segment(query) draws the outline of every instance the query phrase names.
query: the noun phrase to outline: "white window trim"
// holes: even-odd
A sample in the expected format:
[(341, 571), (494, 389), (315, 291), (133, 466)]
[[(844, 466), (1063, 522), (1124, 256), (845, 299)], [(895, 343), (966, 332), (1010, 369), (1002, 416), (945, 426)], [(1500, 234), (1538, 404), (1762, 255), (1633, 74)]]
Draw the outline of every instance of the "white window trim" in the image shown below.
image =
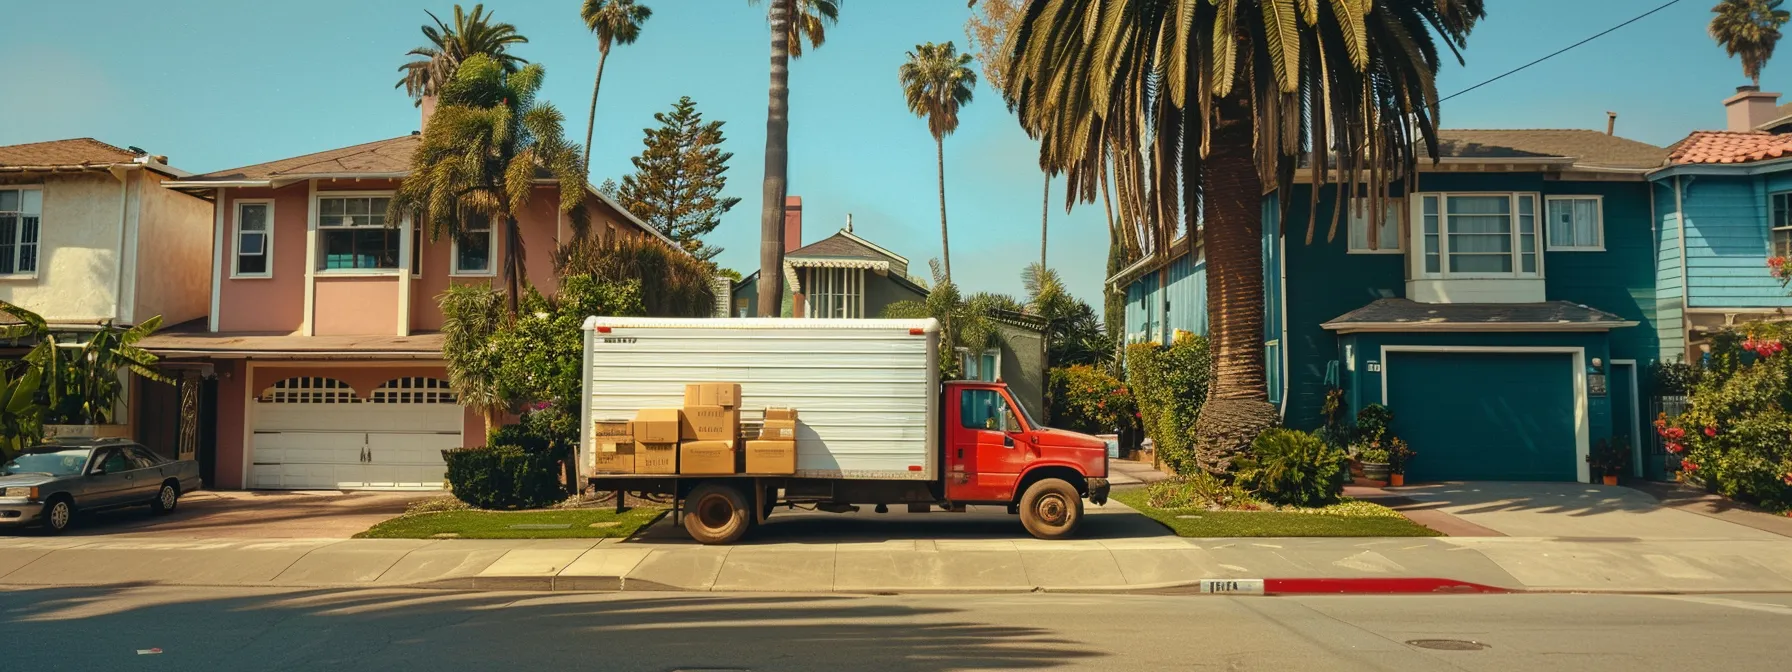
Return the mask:
[[(232, 200), (232, 223), (230, 271), (229, 279), (273, 279), (275, 266), (273, 254), (276, 204), (274, 198), (244, 198)], [(263, 232), (265, 236), (263, 253), (267, 261), (266, 271), (262, 273), (243, 273), (238, 270), (241, 256), (242, 223), (241, 210), (243, 205), (265, 204), (267, 208), (267, 229)]]
[[(350, 230), (358, 227), (325, 226), (321, 222), (321, 201), (333, 198), (393, 198), (395, 191), (317, 191), (311, 200), (312, 210), (310, 214), (311, 231), (314, 245), (318, 252), (316, 263), (320, 266), (325, 262), (322, 239), (326, 230)], [(409, 272), (408, 261), (408, 249), (410, 233), (410, 220), (407, 216), (396, 228), (399, 232), (399, 261), (397, 269), (332, 269), (319, 267), (313, 269), (314, 275), (336, 277), (381, 277), (398, 276)]]
[(1788, 209), (1792, 211), (1792, 190), (1782, 190), (1768, 193), (1767, 221), (1769, 232), (1767, 239), (1767, 257), (1779, 256), (1776, 246), (1775, 236), (1778, 231), (1792, 231), (1792, 225), (1784, 226), (1775, 226), (1773, 208), (1773, 201), (1775, 196), (1786, 196)]
[[(44, 190), (43, 185), (0, 185), (0, 190), (15, 191), (39, 191), (40, 212), (38, 214), (39, 219), (38, 238), (36, 245), (37, 254), (33, 270), (28, 272), (19, 272), (0, 274), (0, 281), (33, 280), (37, 279), (44, 262), (44, 220), (42, 210), (43, 194)], [(22, 214), (21, 222), (16, 226), (14, 236), (14, 267), (17, 268), (17, 252), (21, 242), (19, 238), (23, 231)], [(21, 192), (21, 207), (23, 197)]]
[(498, 227), (493, 224), (488, 226), (486, 234), (490, 243), (488, 258), (488, 269), (484, 271), (465, 271), (460, 268), (459, 243), (460, 236), (450, 236), (450, 277), (465, 277), (488, 278), (497, 276), (498, 259), (497, 250), (497, 235)]
[[(1339, 206), (1347, 209), (1342, 215), (1346, 222), (1346, 254), (1365, 255), (1397, 255), (1405, 253), (1405, 248), (1409, 246), (1407, 242), (1405, 218), (1412, 215), (1403, 198), (1388, 198), (1389, 207), (1402, 215), (1401, 219), (1391, 222), (1383, 221), (1382, 227), (1393, 225), (1399, 232), (1396, 236), (1396, 247), (1375, 249), (1352, 247), (1353, 238), (1350, 232), (1350, 227), (1356, 208), (1350, 205), (1348, 199)], [(1366, 228), (1369, 220), (1365, 218), (1364, 223)]]
[[(1408, 205), (1412, 222), (1407, 243), (1412, 252), (1412, 280), (1541, 280), (1546, 277), (1544, 254), (1547, 234), (1546, 209), (1542, 196), (1537, 192), (1515, 191), (1450, 191), (1446, 192), (1418, 192), (1410, 195)], [(1512, 200), (1512, 247), (1513, 273), (1449, 273), (1447, 199), (1452, 196), (1506, 196)], [(1433, 196), (1438, 198), (1440, 266), (1437, 273), (1426, 272), (1423, 219), (1424, 197)], [(1522, 272), (1521, 230), (1517, 219), (1520, 215), (1517, 203), (1520, 196), (1530, 196), (1533, 200), (1533, 235), (1538, 238), (1535, 251), (1537, 267), (1534, 273)]]
[[(1543, 218), (1545, 222), (1543, 232), (1546, 251), (1581, 252), (1605, 252), (1603, 195), (1577, 195), (1565, 194), (1544, 196)], [(1550, 243), (1549, 227), (1555, 222), (1549, 216), (1549, 203), (1557, 201), (1574, 201), (1577, 200), (1595, 200), (1595, 230), (1596, 244), (1592, 246), (1557, 246)]]

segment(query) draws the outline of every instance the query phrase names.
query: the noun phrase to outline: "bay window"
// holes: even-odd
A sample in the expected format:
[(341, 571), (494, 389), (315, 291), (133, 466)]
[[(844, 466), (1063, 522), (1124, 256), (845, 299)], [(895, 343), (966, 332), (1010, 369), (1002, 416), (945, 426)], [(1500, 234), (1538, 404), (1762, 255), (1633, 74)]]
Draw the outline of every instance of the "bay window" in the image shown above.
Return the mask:
[(321, 197), (317, 200), (319, 213), (318, 228), (320, 239), (320, 267), (324, 270), (390, 270), (399, 268), (402, 229), (387, 226), (386, 213), (390, 198), (384, 197)]
[(42, 207), (42, 191), (37, 187), (0, 189), (0, 275), (34, 276), (38, 269), (38, 256)]
[(1417, 276), (1430, 278), (1535, 278), (1541, 276), (1537, 224), (1537, 195), (1528, 193), (1427, 193), (1418, 195), (1416, 239), (1420, 251)]

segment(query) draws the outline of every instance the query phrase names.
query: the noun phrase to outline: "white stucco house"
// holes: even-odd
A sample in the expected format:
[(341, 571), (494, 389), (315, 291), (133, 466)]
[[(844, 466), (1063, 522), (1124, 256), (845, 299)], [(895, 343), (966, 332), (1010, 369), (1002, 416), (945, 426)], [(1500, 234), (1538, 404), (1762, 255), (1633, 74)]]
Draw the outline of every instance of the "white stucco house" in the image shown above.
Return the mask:
[(210, 202), (161, 186), (164, 181), (189, 175), (166, 164), (166, 158), (85, 138), (0, 146), (0, 299), (37, 312), (53, 325), (77, 329), (109, 320), (126, 326), (159, 314), (167, 326), (205, 317), (208, 312), (213, 211)]

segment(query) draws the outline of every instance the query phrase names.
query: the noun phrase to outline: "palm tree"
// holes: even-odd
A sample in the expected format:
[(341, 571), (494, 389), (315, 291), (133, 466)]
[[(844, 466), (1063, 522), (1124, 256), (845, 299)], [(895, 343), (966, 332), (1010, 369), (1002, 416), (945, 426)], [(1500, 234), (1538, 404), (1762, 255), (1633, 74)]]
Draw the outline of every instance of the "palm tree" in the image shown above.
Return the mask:
[(475, 55), (483, 55), (496, 59), (506, 74), (513, 73), (528, 61), (506, 53), (509, 46), (528, 42), (527, 38), (519, 34), (513, 24), (492, 22), (492, 15), (484, 12), (482, 4), (476, 5), (471, 13), (465, 13), (460, 5), (455, 4), (453, 18), (455, 23), (451, 27), (432, 13), (427, 11), (435, 26), (424, 25), (421, 30), (431, 44), (413, 49), (406, 55), (420, 57), (399, 67), (403, 76), (394, 88), (402, 87), (420, 105), (424, 97), (436, 95), (443, 85), (450, 80), (461, 63)]
[(927, 120), (929, 130), (936, 143), (942, 236), (942, 254), (946, 280), (951, 278), (943, 157), (943, 138), (955, 131), (959, 123), (958, 110), (972, 101), (977, 76), (969, 66), (973, 58), (968, 54), (959, 54), (951, 41), (942, 44), (924, 43), (908, 53), (908, 61), (899, 68), (899, 82), (903, 88), (908, 107), (915, 115)]
[[(999, 334), (997, 323), (988, 317), (993, 310), (1022, 311), (1026, 306), (1011, 297), (990, 293), (980, 293), (964, 296), (953, 282), (943, 273), (940, 259), (930, 259), (929, 264), (933, 279), (933, 285), (924, 299), (899, 301), (886, 306), (879, 316), (891, 319), (937, 319), (941, 324), (939, 349), (940, 353), (954, 353), (961, 349), (978, 354), (994, 345)], [(958, 356), (944, 355), (938, 361), (942, 380), (957, 380), (964, 373)]]
[(498, 371), (503, 353), (495, 352), (493, 336), (507, 323), (504, 294), (486, 284), (451, 284), (437, 299), (445, 316), (441, 331), (443, 338), (442, 350), (450, 385), (462, 405), (478, 410), (484, 420), (487, 432), (491, 431), (499, 411), (506, 409), (507, 405), (499, 391), (500, 383)]
[(505, 74), (499, 62), (482, 54), (463, 61), (453, 78), (442, 87), (440, 104), (411, 159), (411, 170), (401, 183), (389, 207), (389, 221), (401, 221), (405, 215), (415, 216), (433, 241), (444, 235), (459, 236), (477, 222), (503, 222), (504, 276), (508, 291), (508, 307), (514, 312), (521, 294), (525, 250), (517, 215), (527, 204), (538, 182), (549, 182), (558, 186), (559, 210), (567, 214), (576, 236), (584, 236), (587, 220), (583, 205), (587, 177), (576, 146), (563, 138), (563, 115), (552, 105), (535, 100), (546, 71), (538, 64), (527, 65), (515, 73)]
[(1792, 19), (1792, 14), (1780, 8), (1784, 0), (1721, 0), (1711, 11), (1716, 15), (1709, 24), (1708, 30), (1711, 37), (1724, 47), (1730, 57), (1740, 56), (1745, 76), (1750, 77), (1755, 87), (1759, 87), (1761, 71), (1770, 59), (1781, 35), (1779, 28)]
[[(840, 0), (771, 0), (769, 11), (771, 34), (770, 78), (764, 174), (762, 194), (760, 267), (758, 294), (758, 315), (777, 316), (781, 314), (783, 293), (782, 269), (784, 246), (784, 202), (787, 195), (788, 139), (789, 59), (802, 56), (804, 40), (817, 49), (825, 40), (826, 27), (837, 22)], [(758, 4), (758, 0), (749, 0), (749, 4)]]
[[(1025, 131), (1043, 141), (1042, 162), (1066, 172), (1068, 200), (1089, 202), (1111, 168), (1123, 222), (1145, 222), (1150, 253), (1163, 255), (1179, 234), (1203, 235), (1208, 262), (1208, 312), (1217, 373), (1194, 428), (1197, 461), (1204, 470), (1221, 474), (1262, 429), (1278, 422), (1279, 411), (1267, 401), (1260, 211), (1265, 182), (1286, 205), (1303, 158), (1313, 177), (1309, 196), (1315, 201), (1323, 184), (1366, 185), (1371, 200), (1385, 199), (1391, 185), (1413, 177), (1421, 149), (1436, 158), (1438, 38), (1455, 53), (1484, 13), (1483, 0), (1209, 0), (1041, 0), (1029, 4), (1011, 39), (1012, 65), (1007, 91)], [(1306, 240), (1311, 241), (1315, 222), (1309, 217)], [(1379, 220), (1379, 203), (1369, 208), (1373, 220)]]
[(592, 144), (596, 106), (603, 73), (612, 44), (626, 45), (634, 43), (639, 36), (642, 26), (652, 15), (651, 9), (632, 0), (584, 0), (581, 11), (581, 15), (587, 27), (597, 36), (600, 58), (597, 69), (588, 121), (583, 163), (588, 171)]

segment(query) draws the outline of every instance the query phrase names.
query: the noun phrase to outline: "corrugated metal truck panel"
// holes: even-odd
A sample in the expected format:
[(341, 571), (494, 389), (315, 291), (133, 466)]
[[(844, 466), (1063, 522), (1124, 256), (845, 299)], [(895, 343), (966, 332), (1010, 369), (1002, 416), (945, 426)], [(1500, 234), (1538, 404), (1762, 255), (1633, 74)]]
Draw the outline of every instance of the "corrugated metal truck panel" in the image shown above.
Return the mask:
[(629, 419), (639, 409), (681, 406), (684, 384), (696, 382), (738, 382), (742, 387), (742, 420), (757, 421), (766, 407), (791, 407), (799, 411), (797, 477), (926, 480), (938, 477), (938, 324), (933, 320), (679, 319), (673, 318), (592, 318), (587, 321), (589, 375), (586, 428), (592, 419)]

